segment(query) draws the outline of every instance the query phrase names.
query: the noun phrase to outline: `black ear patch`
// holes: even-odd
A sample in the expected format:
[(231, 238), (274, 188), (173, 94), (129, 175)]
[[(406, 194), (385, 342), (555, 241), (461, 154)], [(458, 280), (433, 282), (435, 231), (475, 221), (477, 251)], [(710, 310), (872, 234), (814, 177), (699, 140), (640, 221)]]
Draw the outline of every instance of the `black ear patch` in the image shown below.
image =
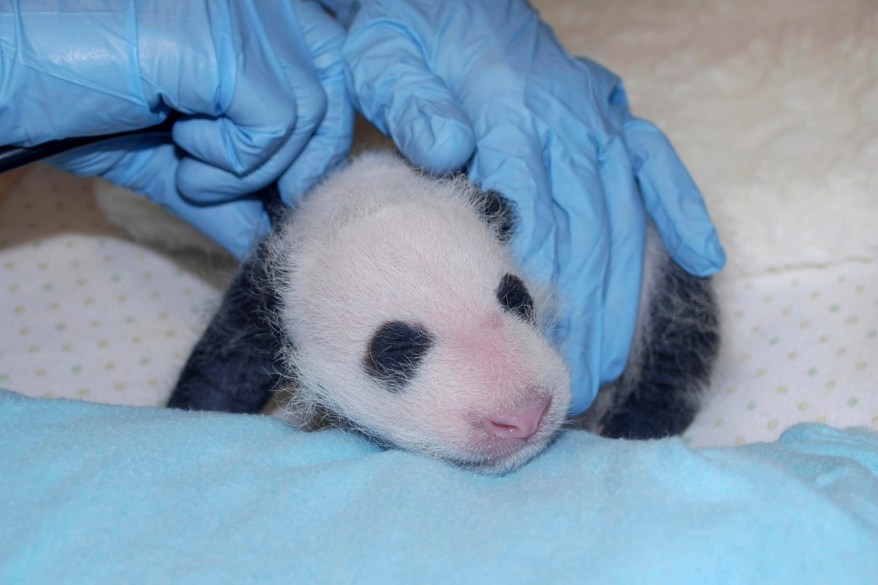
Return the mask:
[(364, 366), (367, 374), (381, 381), (391, 392), (400, 392), (415, 375), (419, 364), (433, 344), (433, 338), (424, 327), (416, 323), (407, 323), (400, 321), (391, 321), (383, 324), (375, 333), (369, 343), (364, 360)]
[(500, 241), (504, 244), (508, 243), (513, 234), (515, 226), (515, 215), (513, 203), (501, 194), (492, 190), (479, 191), (479, 207), (482, 217), (490, 227), (494, 228), (499, 237)]
[(496, 292), (496, 296), (501, 305), (504, 309), (533, 324), (536, 322), (534, 302), (524, 283), (519, 277), (508, 273), (502, 277)]

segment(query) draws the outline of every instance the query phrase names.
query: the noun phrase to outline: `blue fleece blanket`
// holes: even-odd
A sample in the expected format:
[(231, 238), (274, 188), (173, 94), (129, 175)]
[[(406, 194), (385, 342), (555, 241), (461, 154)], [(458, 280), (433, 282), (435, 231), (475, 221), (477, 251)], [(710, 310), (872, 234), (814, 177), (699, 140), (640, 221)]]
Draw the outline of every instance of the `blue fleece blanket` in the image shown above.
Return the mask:
[(724, 449), (692, 450), (677, 439), (638, 443), (602, 439), (580, 432), (566, 432), (548, 452), (518, 471), (503, 477), (481, 476), (412, 454), (381, 450), (343, 431), (299, 432), (267, 417), (211, 414), (28, 399), (9, 394), (0, 396), (0, 577), (1, 583), (457, 583), (583, 582), (606, 583), (874, 583), (878, 575), (878, 434), (863, 430), (841, 431), (818, 425), (795, 426), (776, 443)]

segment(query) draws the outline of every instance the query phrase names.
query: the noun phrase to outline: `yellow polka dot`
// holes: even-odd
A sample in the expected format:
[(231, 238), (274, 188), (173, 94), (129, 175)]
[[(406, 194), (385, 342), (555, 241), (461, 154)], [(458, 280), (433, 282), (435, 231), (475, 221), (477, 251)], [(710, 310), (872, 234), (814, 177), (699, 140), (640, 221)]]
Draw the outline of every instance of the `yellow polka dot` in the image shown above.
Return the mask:
[(169, 330), (165, 332), (165, 336), (168, 338), (173, 338), (175, 337), (177, 333), (176, 330)]
[(803, 411), (807, 410), (810, 406), (808, 402), (803, 402), (798, 403), (798, 407), (799, 411)]
[(788, 392), (788, 388), (786, 385), (782, 385), (777, 387), (776, 391), (780, 394), (785, 394)]
[(867, 366), (867, 363), (864, 361), (862, 361), (857, 363), (856, 368), (859, 370), (865, 370)]
[(97, 319), (93, 319), (90, 321), (90, 325), (93, 327), (98, 327), (102, 324), (101, 320)]
[(109, 342), (106, 340), (101, 340), (98, 342), (98, 346), (101, 348), (105, 348), (109, 346)]
[(38, 265), (38, 269), (43, 271), (47, 269), (48, 267), (47, 263), (45, 262), (39, 262)]
[(872, 418), (871, 423), (872, 426), (878, 426), (878, 415), (877, 415)]
[(771, 419), (767, 424), (767, 428), (771, 430), (775, 429), (777, 427), (778, 421), (774, 419)]
[(746, 442), (745, 441), (744, 437), (740, 436), (736, 436), (734, 440), (735, 445), (742, 445)]
[(114, 370), (116, 366), (114, 362), (113, 361), (109, 361), (104, 364), (104, 369), (109, 371)]
[(28, 352), (32, 354), (40, 352), (39, 351), (39, 347), (37, 346), (31, 346), (28, 348)]
[(35, 371), (35, 373), (36, 377), (41, 378), (45, 376), (47, 372), (44, 368), (40, 368)]
[(724, 424), (724, 420), (722, 419), (716, 419), (714, 425), (717, 428), (722, 427)]
[(78, 395), (82, 397), (88, 396), (89, 394), (89, 389), (87, 388), (80, 388), (78, 391)]
[(760, 378), (764, 377), (767, 371), (766, 369), (759, 369), (756, 374), (758, 378)]
[(114, 389), (118, 391), (124, 390), (126, 386), (127, 385), (123, 382), (118, 382), (114, 384)]
[(810, 296), (811, 299), (815, 299), (819, 298), (820, 294), (818, 291), (815, 291), (811, 293)]
[(829, 339), (829, 336), (827, 335), (823, 335), (819, 338), (819, 342), (822, 343), (828, 343)]
[(826, 382), (825, 387), (827, 389), (831, 390), (835, 389), (836, 385), (836, 384), (835, 380), (830, 380)]
[(123, 294), (119, 294), (121, 295), (118, 295), (117, 300), (119, 303), (124, 303), (128, 299), (127, 295)]
[(843, 348), (840, 348), (836, 351), (836, 355), (840, 357), (846, 354), (846, 348), (842, 347)]
[(800, 322), (800, 328), (805, 329), (809, 328), (811, 324), (811, 322), (807, 320), (804, 320)]
[(846, 321), (846, 324), (850, 325), (858, 322), (858, 317), (854, 316), (850, 316)]
[(751, 329), (751, 330), (753, 333), (757, 333), (761, 331), (762, 329), (761, 325), (754, 325)]
[(168, 315), (168, 313), (164, 311), (158, 314), (158, 318), (161, 319), (167, 319)]
[(12, 269), (14, 266), (14, 262), (12, 261), (6, 261), (5, 263), (4, 261), (3, 267), (6, 269)]
[(139, 344), (143, 342), (143, 338), (140, 336), (136, 336), (132, 337), (132, 342), (136, 344)]
[(17, 284), (13, 284), (8, 287), (8, 290), (13, 293), (17, 292), (19, 287), (18, 286)]
[(30, 331), (31, 330), (27, 327), (23, 327), (19, 329), (19, 331), (20, 335), (25, 336), (29, 335)]
[(156, 378), (151, 378), (148, 380), (148, 384), (151, 386), (156, 386), (159, 384), (159, 380)]
[(859, 284), (861, 285), (856, 286), (855, 291), (858, 293), (862, 293), (865, 291), (865, 287), (863, 284)]
[(731, 386), (725, 389), (726, 394), (735, 394), (736, 392), (737, 391), (735, 387), (731, 387)]
[(743, 354), (739, 359), (739, 363), (743, 364), (744, 363), (748, 361), (749, 357), (749, 355), (747, 354)]
[(846, 277), (847, 276), (842, 275), (837, 278), (837, 282), (839, 283), (843, 283), (847, 280)]
[(787, 316), (793, 311), (789, 308), (784, 308), (782, 312), (783, 317), (784, 316)]
[(95, 303), (95, 299), (91, 297), (89, 297), (84, 300), (84, 304), (90, 306), (94, 304)]
[(762, 300), (763, 300), (764, 303), (771, 303), (773, 299), (773, 296), (771, 295), (765, 295)]
[(825, 416), (821, 415), (821, 416), (816, 417), (815, 422), (822, 424), (826, 424), (827, 419)]
[(62, 345), (62, 349), (66, 352), (68, 352), (72, 350), (73, 346), (69, 343), (66, 343)]
[(798, 358), (798, 354), (795, 352), (790, 352), (788, 355), (788, 359), (791, 360), (795, 360)]

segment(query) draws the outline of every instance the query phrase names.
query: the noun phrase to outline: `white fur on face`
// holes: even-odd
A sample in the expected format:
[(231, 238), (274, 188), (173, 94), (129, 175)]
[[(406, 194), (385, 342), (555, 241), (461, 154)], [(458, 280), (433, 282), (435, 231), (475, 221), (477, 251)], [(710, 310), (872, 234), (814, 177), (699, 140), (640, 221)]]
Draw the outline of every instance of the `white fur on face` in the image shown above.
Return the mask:
[[(272, 243), (270, 261), (283, 300), (280, 321), (292, 345), (287, 357), (299, 380), (291, 405), (307, 420), (318, 408), (335, 414), (369, 434), (401, 447), (490, 472), (503, 472), (524, 463), (545, 448), (564, 420), (570, 401), (569, 378), (563, 362), (541, 334), (539, 326), (545, 312), (545, 300), (534, 286), (527, 287), (534, 301), (536, 325), (505, 309), (497, 299), (497, 289), (505, 274), (521, 277), (507, 249), (479, 216), (473, 201), (476, 192), (463, 180), (443, 181), (423, 176), (389, 153), (364, 155), (315, 189)], [(429, 335), (432, 343), (403, 388), (392, 389), (364, 368), (370, 342), (378, 329), (389, 321), (415, 324)], [(503, 420), (536, 404), (548, 404), (535, 433), (527, 438), (506, 437), (486, 431), (485, 420)]]

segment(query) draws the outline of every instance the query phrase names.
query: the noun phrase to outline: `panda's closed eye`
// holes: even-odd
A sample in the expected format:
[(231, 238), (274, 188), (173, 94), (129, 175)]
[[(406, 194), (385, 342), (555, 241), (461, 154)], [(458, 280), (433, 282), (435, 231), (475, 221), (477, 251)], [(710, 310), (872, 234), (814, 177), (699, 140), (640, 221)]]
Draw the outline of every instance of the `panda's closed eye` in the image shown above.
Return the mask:
[(506, 273), (501, 279), (496, 291), (496, 296), (501, 305), (504, 309), (533, 324), (536, 320), (534, 308), (534, 301), (527, 289), (524, 283), (519, 277)]
[(419, 324), (399, 321), (390, 321), (381, 325), (373, 335), (369, 343), (364, 360), (364, 366), (367, 374), (381, 381), (388, 390), (395, 392), (403, 390), (408, 381), (416, 375), (418, 366), (432, 345), (434, 340), (427, 330)]

